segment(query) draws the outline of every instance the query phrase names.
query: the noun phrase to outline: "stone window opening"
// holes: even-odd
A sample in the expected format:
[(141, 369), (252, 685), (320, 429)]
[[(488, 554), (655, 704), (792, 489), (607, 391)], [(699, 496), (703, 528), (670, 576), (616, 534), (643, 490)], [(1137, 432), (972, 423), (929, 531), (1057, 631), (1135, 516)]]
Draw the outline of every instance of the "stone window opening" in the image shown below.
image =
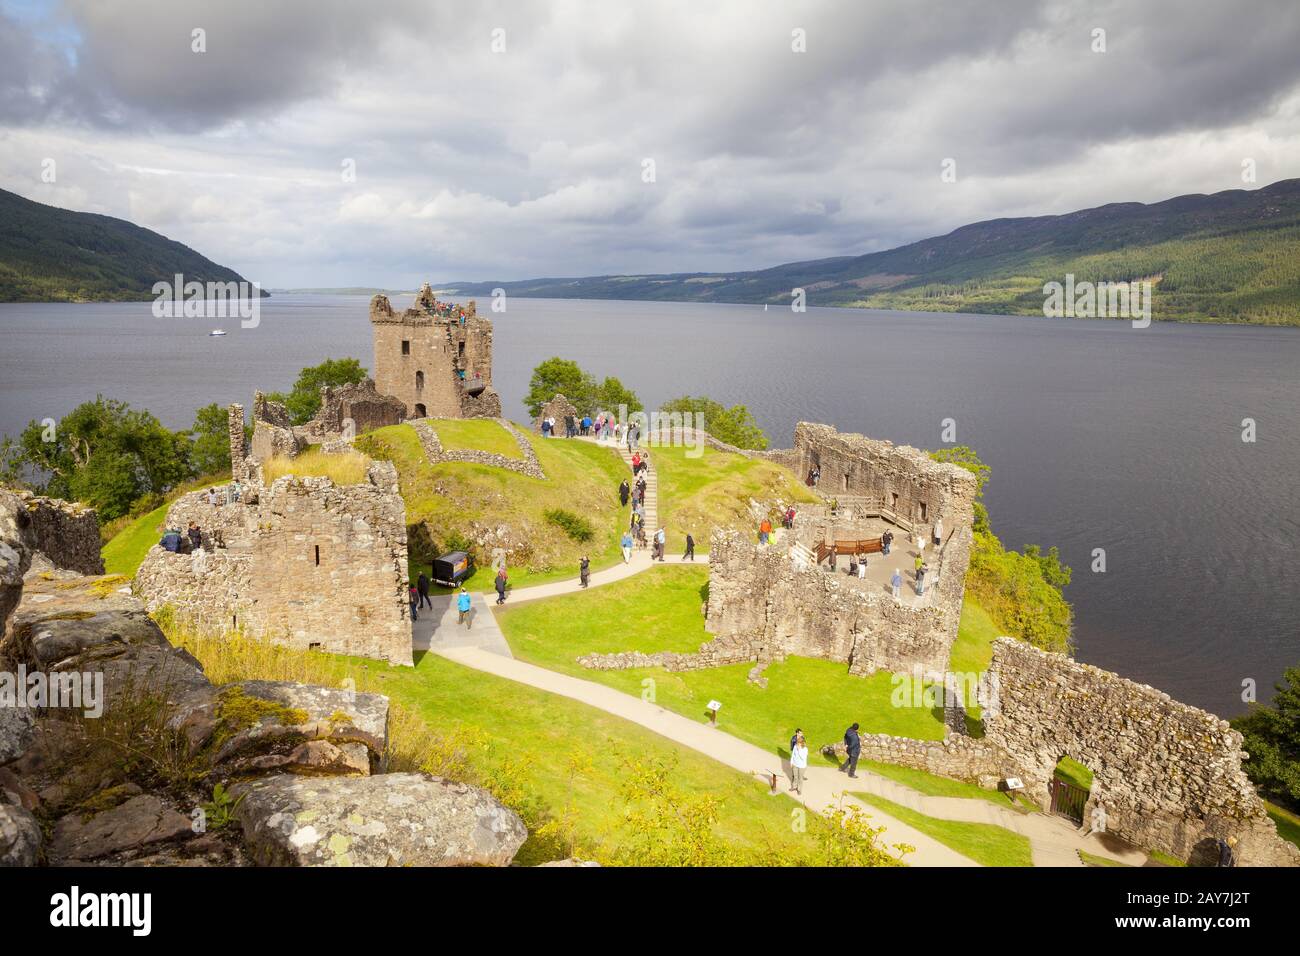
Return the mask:
[(316, 544), (315, 549), (315, 564), (318, 568), (321, 562), (320, 557), (320, 546)]
[(924, 522), (927, 520), (927, 504), (924, 502), (920, 502), (919, 506), (920, 508), (920, 520)]
[(464, 341), (458, 342), (458, 356), (464, 357), (465, 352), (465, 345)]
[(415, 387), (417, 391), (422, 390), (424, 386), (424, 374), (422, 370), (417, 370), (415, 378)]
[(401, 345), (401, 354), (405, 356), (410, 356), (410, 340), (402, 340)]
[(891, 492), (891, 510), (897, 511), (899, 496), (898, 492)]
[(849, 476), (846, 471), (842, 476), (842, 490), (846, 492), (849, 490)]
[(322, 647), (321, 642), (310, 642), (308, 646), (309, 651), (320, 651)]

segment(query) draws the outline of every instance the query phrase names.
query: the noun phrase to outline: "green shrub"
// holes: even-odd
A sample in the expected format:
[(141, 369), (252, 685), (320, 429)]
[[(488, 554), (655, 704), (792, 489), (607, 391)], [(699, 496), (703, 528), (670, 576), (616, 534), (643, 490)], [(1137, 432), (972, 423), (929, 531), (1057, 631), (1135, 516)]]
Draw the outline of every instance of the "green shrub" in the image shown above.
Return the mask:
[(591, 523), (584, 518), (565, 509), (551, 509), (544, 512), (544, 517), (547, 522), (563, 530), (569, 537), (578, 542), (588, 542), (594, 537), (595, 530)]
[(977, 499), (974, 504), (973, 542), (966, 584), (968, 593), (975, 597), (999, 627), (1043, 650), (1069, 653), (1072, 648), (1072, 609), (1061, 591), (1071, 581), (1071, 569), (1061, 564), (1058, 550), (1054, 545), (1045, 552), (1038, 545), (1025, 545), (1023, 553), (1006, 550), (993, 532), (982, 499), (984, 488), (990, 476), (990, 469), (969, 446), (956, 446), (929, 454), (933, 459), (957, 465), (974, 474), (978, 481)]

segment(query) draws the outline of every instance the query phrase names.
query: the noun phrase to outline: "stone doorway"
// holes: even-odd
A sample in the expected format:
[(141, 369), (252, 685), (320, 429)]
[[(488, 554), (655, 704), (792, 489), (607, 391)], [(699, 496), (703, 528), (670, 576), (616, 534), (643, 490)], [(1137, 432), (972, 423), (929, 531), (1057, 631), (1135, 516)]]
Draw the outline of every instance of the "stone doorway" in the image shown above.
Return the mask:
[(1092, 773), (1086, 766), (1064, 755), (1058, 761), (1049, 784), (1050, 808), (1052, 813), (1066, 817), (1079, 826), (1083, 824), (1085, 808), (1089, 798), (1092, 784)]
[(422, 403), (417, 403), (415, 406), (415, 417), (420, 419), (427, 417), (427, 411), (426, 406)]

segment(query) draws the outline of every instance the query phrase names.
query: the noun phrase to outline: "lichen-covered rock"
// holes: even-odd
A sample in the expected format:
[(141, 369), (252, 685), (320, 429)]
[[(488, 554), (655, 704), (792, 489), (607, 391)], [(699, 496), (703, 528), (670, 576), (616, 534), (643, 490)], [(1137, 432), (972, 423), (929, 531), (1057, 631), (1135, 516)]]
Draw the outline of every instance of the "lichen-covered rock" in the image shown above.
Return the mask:
[(26, 661), (29, 667), (57, 671), (103, 672), (105, 702), (112, 702), (124, 694), (145, 690), (175, 703), (210, 685), (199, 663), (188, 653), (172, 646), (135, 597), (125, 590), (126, 580), (118, 576), (86, 577), (67, 572), (27, 575), (22, 601), (12, 618), (10, 639), (4, 648), (11, 659)]
[(41, 844), (41, 834), (40, 827), (34, 816), (24, 807), (0, 803), (0, 867), (30, 867), (36, 864)]
[(555, 867), (559, 868), (582, 867), (580, 868), (594, 867), (599, 868), (600, 864), (594, 861), (586, 861), (575, 858), (568, 858), (560, 860), (547, 862), (539, 865), (542, 867)]
[(528, 835), (522, 820), (483, 789), (414, 772), (368, 777), (307, 778), (285, 774), (238, 785), (234, 790), (241, 799), (236, 811), (252, 858), (260, 865), (322, 866), (413, 865), (417, 866), (508, 865)]
[(383, 695), (288, 682), (266, 681), (243, 681), (201, 694), (194, 694), (180, 704), (169, 721), (170, 728), (185, 732), (194, 751), (210, 743), (215, 747), (213, 762), (218, 766), (227, 764), (232, 772), (284, 769), (304, 773), (367, 773), (381, 769), (388, 742), (389, 700)]
[(0, 704), (0, 765), (15, 760), (24, 754), (32, 742), (34, 730), (34, 720), (30, 709)]
[(31, 557), (30, 547), (25, 539), (31, 522), (18, 495), (0, 488), (0, 643), (3, 642), (9, 617), (18, 604), (23, 592), (23, 578), (30, 565)]
[(175, 810), (154, 794), (139, 794), (112, 808), (96, 814), (88, 819), (79, 811), (67, 814), (57, 822), (49, 848), (49, 855), (53, 863), (90, 861), (137, 849), (193, 836), (191, 819)]

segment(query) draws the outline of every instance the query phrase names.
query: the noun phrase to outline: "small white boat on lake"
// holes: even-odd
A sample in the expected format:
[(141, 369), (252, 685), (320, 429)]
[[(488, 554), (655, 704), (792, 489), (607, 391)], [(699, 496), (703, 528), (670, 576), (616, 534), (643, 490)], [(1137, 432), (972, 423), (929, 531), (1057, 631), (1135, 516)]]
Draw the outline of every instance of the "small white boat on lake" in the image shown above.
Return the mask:
[(225, 330), (217, 328), (209, 332), (209, 336), (224, 336), (227, 334)]

